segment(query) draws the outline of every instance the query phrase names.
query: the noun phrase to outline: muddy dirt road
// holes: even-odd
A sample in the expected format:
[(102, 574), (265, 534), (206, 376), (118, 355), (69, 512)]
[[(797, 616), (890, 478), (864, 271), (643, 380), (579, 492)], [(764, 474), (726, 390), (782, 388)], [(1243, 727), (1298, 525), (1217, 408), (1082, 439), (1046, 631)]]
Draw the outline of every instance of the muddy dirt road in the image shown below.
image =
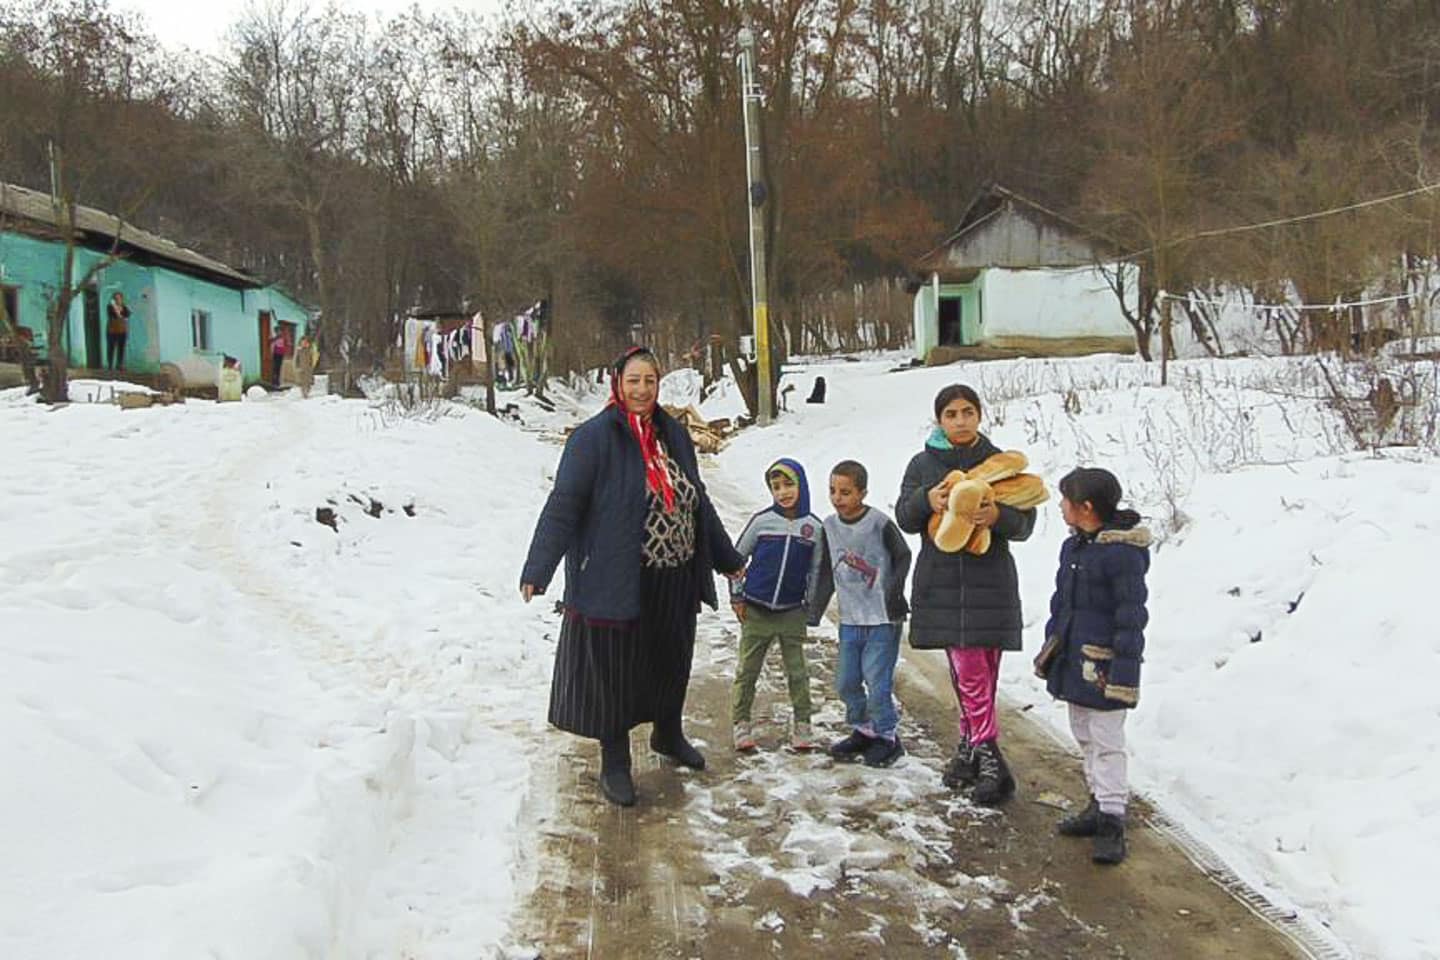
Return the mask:
[[(761, 957), (888, 958), (1135, 958), (1268, 960), (1306, 955), (1213, 882), (1163, 837), (1143, 825), (1144, 809), (1133, 810), (1129, 861), (1115, 869), (1091, 865), (1088, 841), (1057, 838), (1055, 796), (1085, 797), (1078, 761), (1013, 712), (1004, 718), (1005, 745), (1021, 787), (1002, 813), (975, 807), (940, 784), (940, 769), (954, 742), (952, 702), (941, 657), (904, 649), (897, 687), (908, 755), (889, 771), (834, 764), (824, 755), (799, 755), (782, 747), (789, 710), (775, 651), (762, 676), (755, 718), (768, 726), (759, 755), (738, 758), (730, 748), (728, 699), (736, 638), (733, 617), (702, 614), (687, 716), (689, 733), (710, 760), (703, 774), (677, 769), (648, 752), (648, 725), (633, 733), (639, 806), (621, 810), (601, 800), (595, 781), (599, 761), (593, 744), (555, 733), (554, 805), (542, 815), (538, 885), (517, 921), (512, 940), (521, 954), (549, 958), (752, 958)], [(817, 730), (843, 736), (841, 706), (831, 691), (833, 640), (811, 643)]]

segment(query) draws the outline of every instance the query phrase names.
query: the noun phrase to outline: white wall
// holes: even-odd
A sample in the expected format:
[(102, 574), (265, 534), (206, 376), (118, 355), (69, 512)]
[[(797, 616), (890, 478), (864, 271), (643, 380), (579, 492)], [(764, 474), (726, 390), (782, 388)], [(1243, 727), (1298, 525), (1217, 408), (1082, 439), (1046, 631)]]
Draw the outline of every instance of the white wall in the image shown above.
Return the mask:
[(914, 293), (912, 308), (912, 345), (915, 357), (923, 361), (931, 347), (935, 345), (938, 333), (938, 321), (936, 317), (938, 310), (937, 284), (934, 274), (928, 274), (924, 285)]
[[(1133, 331), (1122, 313), (1117, 298), (1098, 267), (1021, 270), (991, 268), (983, 271), (981, 341), (1010, 336), (1057, 338), (1096, 336), (1133, 337)], [(1132, 267), (1132, 275), (1127, 283), (1127, 301), (1133, 306), (1135, 299)]]

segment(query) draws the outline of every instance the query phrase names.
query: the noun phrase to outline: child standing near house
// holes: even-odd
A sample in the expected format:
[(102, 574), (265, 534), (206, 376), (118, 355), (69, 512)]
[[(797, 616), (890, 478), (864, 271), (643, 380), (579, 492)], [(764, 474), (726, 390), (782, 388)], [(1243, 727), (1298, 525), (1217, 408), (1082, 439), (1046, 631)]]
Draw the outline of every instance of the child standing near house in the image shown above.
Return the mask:
[(1070, 726), (1083, 754), (1083, 769), (1091, 797), (1084, 810), (1058, 822), (1060, 835), (1093, 838), (1092, 860), (1101, 864), (1117, 864), (1125, 858), (1125, 813), (1129, 793), (1124, 732), (1126, 712), (1137, 705), (1145, 629), (1150, 536), (1135, 511), (1118, 507), (1123, 492), (1116, 476), (1101, 468), (1078, 468), (1060, 480), (1061, 513), (1074, 532), (1063, 542), (1043, 647), (1035, 662), (1036, 673), (1047, 681), (1048, 692), (1069, 704)]
[(909, 610), (903, 593), (911, 562), (911, 552), (894, 520), (864, 502), (868, 489), (868, 473), (862, 464), (848, 459), (833, 467), (829, 480), (830, 501), (836, 512), (824, 521), (826, 556), (812, 606), (812, 621), (817, 623), (833, 593), (838, 595), (840, 622), (836, 688), (845, 705), (850, 734), (830, 747), (831, 756), (843, 761), (861, 760), (870, 767), (888, 767), (905, 754), (898, 733), (898, 713), (892, 693), (902, 624)]
[(771, 506), (753, 516), (736, 542), (737, 551), (749, 560), (744, 576), (732, 582), (732, 606), (742, 626), (737, 667), (732, 694), (732, 714), (735, 750), (746, 753), (759, 747), (751, 719), (756, 685), (771, 643), (779, 643), (793, 709), (791, 746), (804, 752), (816, 748), (811, 725), (812, 704), (805, 653), (808, 603), (812, 596), (823, 553), (823, 527), (811, 511), (806, 472), (796, 460), (786, 458), (775, 461), (766, 469), (765, 479), (773, 499)]

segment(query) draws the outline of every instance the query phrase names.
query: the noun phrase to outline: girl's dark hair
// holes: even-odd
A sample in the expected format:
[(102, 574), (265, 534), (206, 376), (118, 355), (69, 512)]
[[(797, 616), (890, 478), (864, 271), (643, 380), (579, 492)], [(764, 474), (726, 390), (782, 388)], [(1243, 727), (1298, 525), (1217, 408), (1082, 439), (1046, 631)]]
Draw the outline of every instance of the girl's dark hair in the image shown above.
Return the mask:
[(1140, 523), (1140, 514), (1133, 510), (1119, 508), (1122, 491), (1119, 481), (1112, 473), (1102, 468), (1076, 468), (1064, 476), (1059, 483), (1060, 492), (1070, 502), (1077, 505), (1089, 502), (1102, 522), (1128, 529)]
[(952, 384), (939, 391), (934, 400), (934, 412), (936, 421), (939, 421), (945, 408), (958, 399), (967, 400), (975, 406), (977, 412), (983, 412), (980, 399), (976, 391), (972, 387), (962, 384)]

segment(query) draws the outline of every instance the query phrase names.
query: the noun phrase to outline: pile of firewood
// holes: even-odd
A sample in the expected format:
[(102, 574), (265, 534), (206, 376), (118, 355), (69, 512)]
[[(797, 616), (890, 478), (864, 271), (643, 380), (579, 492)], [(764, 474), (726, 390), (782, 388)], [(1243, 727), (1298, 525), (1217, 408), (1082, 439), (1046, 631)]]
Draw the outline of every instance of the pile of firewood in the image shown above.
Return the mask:
[(177, 390), (164, 390), (151, 392), (121, 391), (114, 394), (113, 401), (123, 410), (147, 408), (158, 405), (168, 405), (185, 402), (184, 395)]
[(665, 407), (667, 412), (686, 427), (699, 453), (718, 453), (736, 430), (736, 425), (729, 419), (706, 420), (693, 405), (684, 407)]
[[(728, 418), (706, 420), (694, 406), (679, 407), (666, 405), (664, 409), (687, 429), (698, 452), (714, 454), (719, 452), (739, 428), (748, 424), (748, 420), (737, 422)], [(564, 428), (564, 434), (567, 438), (575, 429), (574, 425)]]

